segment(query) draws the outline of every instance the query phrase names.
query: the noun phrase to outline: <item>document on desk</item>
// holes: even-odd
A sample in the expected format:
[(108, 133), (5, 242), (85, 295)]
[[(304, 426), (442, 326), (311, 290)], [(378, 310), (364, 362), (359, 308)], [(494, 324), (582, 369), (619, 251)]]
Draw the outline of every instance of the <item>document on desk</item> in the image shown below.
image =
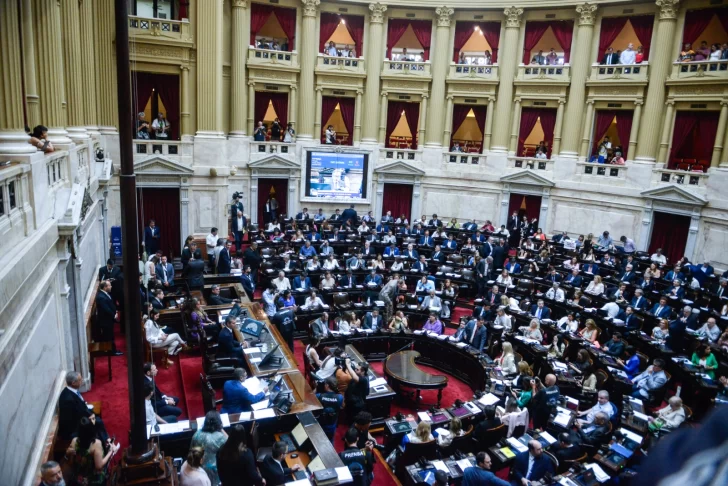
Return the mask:
[(456, 463), (460, 468), (463, 472), (468, 468), (473, 467), (469, 459), (461, 459), (456, 462)]
[(240, 412), (239, 417), (239, 421), (247, 421), (251, 420), (252, 414), (251, 412)]
[(440, 470), (444, 472), (449, 475), (450, 473), (445, 463), (441, 460), (433, 460), (435, 461), (431, 461), (431, 464), (437, 469), (435, 470)]
[(263, 385), (260, 380), (256, 377), (249, 377), (243, 382), (243, 386), (253, 395), (256, 395), (263, 392)]
[(429, 422), (433, 421), (432, 420), (430, 416), (427, 412), (418, 412), (418, 415), (421, 421)]
[(222, 414), (220, 414), (220, 416), (223, 427), (228, 427), (230, 426), (230, 422), (229, 415), (226, 413)]
[(311, 486), (309, 479), (300, 479), (302, 480), (298, 480), (285, 483), (285, 486)]
[(259, 347), (248, 347), (250, 348), (245, 348), (243, 349), (244, 353), (249, 355), (251, 354), (260, 353), (261, 351)]
[(353, 481), (353, 476), (352, 478), (351, 472), (347, 466), (342, 466), (344, 467), (336, 467), (335, 470), (337, 474), (339, 483), (340, 482), (344, 482)]
[(454, 345), (460, 348), (463, 348), (468, 346), (468, 344), (464, 342), (458, 342), (460, 343), (457, 343)]
[(633, 410), (633, 413), (634, 417), (643, 421), (647, 422), (649, 418), (649, 416), (635, 410)]
[(262, 401), (255, 403), (252, 404), (251, 407), (253, 411), (261, 410), (267, 408), (269, 400), (267, 399), (262, 400)]
[(637, 434), (629, 430), (624, 428), (620, 428), (620, 433), (626, 437), (628, 439), (638, 444), (639, 445), (641, 445), (643, 438)]
[(552, 435), (545, 431), (541, 433), (540, 432), (540, 437), (541, 437), (550, 445), (555, 444), (556, 440)]
[(250, 361), (252, 364), (256, 364), (261, 362), (262, 360), (262, 358), (251, 358)]
[(495, 395), (491, 393), (488, 393), (484, 395), (478, 400), (482, 405), (488, 406), (493, 405), (499, 402), (500, 398)]
[(585, 467), (592, 470), (594, 473), (595, 477), (599, 482), (603, 483), (609, 480), (610, 477), (598, 464), (594, 463), (592, 464), (586, 464)]
[(271, 408), (264, 408), (266, 409), (257, 410), (253, 412), (253, 417), (256, 419), (272, 418), (275, 417), (275, 410)]
[(526, 452), (529, 448), (516, 439), (512, 437), (506, 440), (508, 445), (519, 452)]
[(611, 373), (623, 378), (628, 379), (629, 379), (626, 373), (623, 371), (619, 369), (613, 367), (607, 366), (608, 369)]
[(370, 388), (387, 384), (387, 382), (385, 378), (380, 377), (370, 381), (369, 386)]
[(569, 423), (571, 419), (571, 415), (570, 414), (566, 414), (558, 413), (554, 419), (554, 423), (561, 426), (565, 428), (568, 428)]

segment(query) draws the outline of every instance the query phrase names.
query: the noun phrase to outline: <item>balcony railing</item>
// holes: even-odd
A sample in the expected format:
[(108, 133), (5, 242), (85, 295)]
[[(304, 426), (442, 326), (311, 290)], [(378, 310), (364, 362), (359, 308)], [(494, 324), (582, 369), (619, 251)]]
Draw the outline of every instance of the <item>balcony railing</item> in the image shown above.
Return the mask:
[(478, 153), (447, 152), (443, 154), (443, 161), (447, 163), (454, 163), (474, 165), (479, 165), (485, 161), (485, 155)]
[(570, 78), (570, 65), (525, 65), (521, 64), (518, 69), (518, 73), (517, 80), (522, 81), (534, 81), (545, 80), (550, 82), (555, 81), (559, 81), (568, 82)]
[(59, 151), (46, 156), (46, 164), (47, 184), (49, 188), (52, 188), (63, 185), (66, 181), (68, 177), (68, 173), (69, 169), (68, 164), (69, 157), (67, 151)]
[(706, 61), (684, 62), (677, 62), (673, 63), (673, 68), (671, 76), (672, 79), (689, 79), (698, 77), (707, 78), (719, 78), (724, 79), (728, 78), (728, 60), (722, 60), (720, 61)]
[(706, 188), (709, 175), (708, 173), (700, 172), (693, 172), (673, 170), (663, 169), (654, 169), (652, 181), (653, 185), (670, 184), (675, 184), (688, 187), (693, 187)]
[(508, 167), (512, 169), (528, 169), (540, 171), (549, 171), (553, 170), (553, 161), (549, 159), (541, 159), (530, 157), (516, 157), (510, 156), (508, 159)]
[(599, 178), (625, 178), (626, 176), (627, 166), (600, 164), (585, 162), (577, 162), (577, 173), (585, 176)]
[(405, 149), (387, 148), (383, 148), (380, 152), (380, 159), (387, 160), (387, 161), (398, 160), (413, 161), (421, 159), (421, 154), (419, 150), (415, 149)]
[(474, 79), (481, 80), (498, 80), (498, 65), (467, 65), (451, 63), (449, 70), (449, 79), (456, 80)]
[(251, 154), (265, 154), (269, 153), (288, 154), (293, 154), (295, 149), (295, 144), (276, 142), (261, 142), (253, 141), (250, 146), (251, 148)]
[(296, 51), (283, 51), (264, 49), (259, 49), (251, 46), (249, 47), (248, 62), (249, 65), (264, 66), (279, 66), (298, 67), (298, 57)]
[(171, 156), (182, 155), (182, 141), (158, 140), (142, 140), (136, 139), (133, 141), (135, 149), (135, 155), (160, 155)]
[(646, 83), (648, 80), (648, 63), (625, 65), (608, 65), (592, 64), (590, 80), (593, 81), (641, 81)]
[(363, 58), (334, 57), (323, 54), (319, 54), (317, 60), (317, 70), (320, 72), (329, 72), (339, 74), (344, 73), (366, 74), (366, 69), (365, 62)]
[(128, 16), (129, 28), (129, 33), (131, 36), (148, 35), (181, 40), (191, 40), (190, 31), (190, 24), (188, 19), (184, 19), (179, 21), (133, 16)]
[(382, 75), (404, 75), (424, 77), (431, 77), (431, 66), (429, 62), (418, 62), (398, 61), (384, 60)]

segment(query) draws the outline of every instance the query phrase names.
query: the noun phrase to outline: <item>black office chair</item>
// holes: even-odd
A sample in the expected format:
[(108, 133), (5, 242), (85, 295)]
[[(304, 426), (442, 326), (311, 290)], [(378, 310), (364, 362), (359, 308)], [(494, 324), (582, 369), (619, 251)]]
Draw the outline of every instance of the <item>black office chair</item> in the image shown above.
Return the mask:
[(572, 460), (564, 460), (560, 462), (556, 470), (557, 474), (562, 474), (569, 470), (577, 464), (586, 461), (588, 457), (586, 453), (581, 456)]
[(211, 384), (204, 375), (205, 374), (200, 373), (200, 378), (202, 394), (203, 406), (205, 413), (212, 411), (217, 411), (218, 405), (222, 404), (223, 399), (216, 400), (215, 396), (215, 392)]
[(504, 423), (494, 428), (486, 430), (483, 436), (480, 440), (476, 439), (479, 450), (483, 450), (496, 445), (500, 441), (506, 438), (508, 430), (508, 428)]
[(406, 467), (415, 463), (421, 458), (423, 457), (428, 460), (437, 460), (437, 442), (433, 440), (428, 442), (418, 443), (408, 443), (397, 460), (397, 475), (403, 474)]
[(474, 428), (472, 424), (467, 431), (461, 436), (453, 437), (451, 444), (449, 446), (440, 448), (440, 453), (441, 457), (448, 457), (454, 454), (455, 451), (459, 451), (465, 453), (472, 452), (473, 448), (473, 442), (472, 435)]

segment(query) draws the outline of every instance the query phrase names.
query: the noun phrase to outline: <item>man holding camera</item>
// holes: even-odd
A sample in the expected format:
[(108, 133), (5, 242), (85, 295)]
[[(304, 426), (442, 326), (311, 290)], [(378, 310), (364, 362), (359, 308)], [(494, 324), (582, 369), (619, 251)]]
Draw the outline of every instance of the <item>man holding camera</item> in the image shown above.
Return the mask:
[(351, 359), (347, 357), (345, 360), (346, 369), (352, 379), (346, 391), (346, 408), (350, 417), (355, 417), (361, 411), (366, 410), (366, 399), (369, 393), (369, 380), (368, 376), (369, 366), (366, 362), (360, 364), (352, 363)]

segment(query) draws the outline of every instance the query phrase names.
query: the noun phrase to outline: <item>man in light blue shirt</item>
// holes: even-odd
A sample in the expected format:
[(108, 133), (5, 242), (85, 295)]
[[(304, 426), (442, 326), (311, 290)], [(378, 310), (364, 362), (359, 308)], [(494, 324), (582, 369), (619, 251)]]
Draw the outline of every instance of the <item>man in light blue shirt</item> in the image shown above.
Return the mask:
[(300, 251), (300, 255), (306, 258), (311, 258), (317, 254), (316, 250), (315, 249), (311, 244), (311, 242), (307, 240), (304, 246), (300, 248), (302, 249)]
[(264, 309), (266, 313), (270, 316), (275, 315), (276, 311), (275, 301), (278, 295), (277, 289), (274, 284), (270, 284), (268, 288), (263, 292), (262, 297), (264, 304)]
[(630, 239), (625, 236), (621, 236), (620, 240), (623, 244), (623, 249), (621, 250), (625, 253), (633, 253), (636, 249), (635, 245), (634, 240)]
[(610, 235), (608, 231), (605, 231), (597, 240), (597, 245), (601, 247), (607, 248), (613, 244), (613, 240)]

